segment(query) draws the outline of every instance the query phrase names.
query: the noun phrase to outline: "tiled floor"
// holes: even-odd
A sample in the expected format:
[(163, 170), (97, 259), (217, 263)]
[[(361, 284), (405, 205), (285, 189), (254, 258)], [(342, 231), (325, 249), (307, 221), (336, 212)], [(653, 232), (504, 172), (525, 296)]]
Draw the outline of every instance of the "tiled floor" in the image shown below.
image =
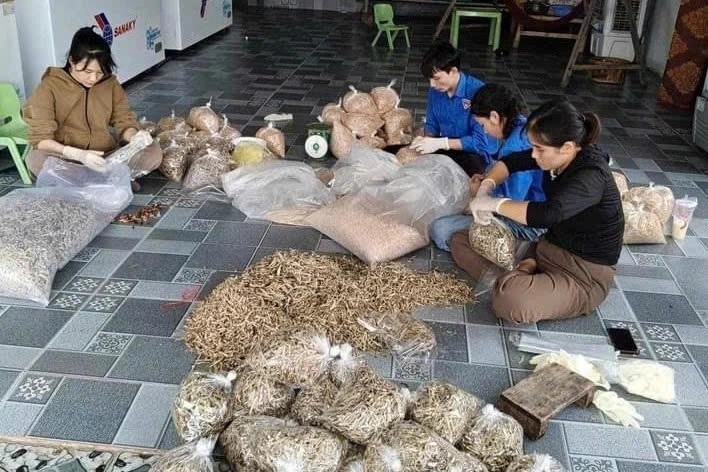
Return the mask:
[[(676, 369), (678, 400), (675, 405), (661, 405), (627, 395), (646, 418), (643, 429), (631, 430), (617, 425), (594, 410), (569, 409), (560, 414), (541, 441), (527, 443), (527, 449), (552, 452), (573, 471), (649, 472), (695, 471), (708, 462), (708, 184), (708, 157), (687, 143), (691, 119), (655, 106), (657, 78), (646, 89), (635, 85), (631, 77), (623, 87), (596, 86), (578, 74), (566, 90), (559, 89), (560, 59), (568, 56), (567, 42), (524, 39), (520, 53), (498, 59), (483, 47), (485, 32), (467, 33), (462, 44), (468, 51), (463, 65), (484, 80), (504, 83), (521, 92), (528, 108), (563, 94), (580, 107), (598, 112), (604, 123), (602, 142), (635, 185), (651, 181), (670, 186), (677, 195), (690, 194), (699, 198), (697, 217), (685, 241), (658, 246), (633, 246), (623, 251), (615, 287), (598, 311), (580, 319), (520, 326), (499, 323), (490, 312), (488, 295), (476, 305), (425, 309), (419, 314), (433, 325), (441, 350), (432, 364), (398, 363), (385, 356), (371, 359), (383, 373), (413, 386), (430, 378), (447, 379), (493, 402), (501, 391), (529, 374), (528, 356), (517, 352), (508, 342), (508, 335), (520, 329), (566, 340), (601, 340), (610, 326), (630, 326), (643, 349), (643, 357), (659, 360)], [(185, 316), (216, 284), (279, 247), (338, 253), (342, 248), (312, 230), (251, 221), (227, 203), (182, 197), (178, 186), (151, 174), (133, 202), (136, 207), (162, 201), (170, 206), (160, 219), (142, 228), (114, 223), (58, 274), (48, 309), (0, 303), (0, 434), (27, 435), (151, 447), (170, 447), (176, 443), (174, 430), (168, 421), (170, 401), (194, 359), (178, 339)], [(424, 112), (427, 84), (419, 73), (419, 63), (435, 22), (413, 22), (413, 50), (370, 49), (371, 32), (353, 16), (290, 11), (286, 22), (283, 12), (267, 11), (237, 16), (235, 27), (176, 57), (128, 86), (131, 102), (138, 113), (154, 120), (175, 110), (179, 115), (213, 97), (214, 109), (225, 114), (248, 135), (253, 134), (266, 114), (278, 111), (294, 113), (294, 121), (286, 127), (289, 159), (304, 160), (304, 126), (314, 120), (322, 105), (339, 97), (350, 83), (365, 89), (398, 77), (405, 105), (415, 110), (418, 120)], [(455, 270), (447, 253), (429, 248), (416, 253), (411, 263), (422, 269)], [(15, 173), (0, 174), (0, 194), (20, 184)]]

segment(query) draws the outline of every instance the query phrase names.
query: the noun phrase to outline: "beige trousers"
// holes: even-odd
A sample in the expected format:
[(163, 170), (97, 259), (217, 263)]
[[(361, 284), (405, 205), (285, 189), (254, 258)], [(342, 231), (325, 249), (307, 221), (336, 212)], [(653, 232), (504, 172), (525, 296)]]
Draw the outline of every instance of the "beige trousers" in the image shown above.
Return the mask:
[[(153, 143), (147, 147), (139, 154), (132, 159), (131, 158), (130, 167), (132, 171), (144, 171), (148, 173), (158, 168), (162, 161), (163, 153), (157, 141), (153, 141)], [(28, 168), (33, 175), (37, 176), (41, 170), (46, 160), (51, 156), (61, 157), (45, 151), (33, 150), (26, 156), (26, 163)]]

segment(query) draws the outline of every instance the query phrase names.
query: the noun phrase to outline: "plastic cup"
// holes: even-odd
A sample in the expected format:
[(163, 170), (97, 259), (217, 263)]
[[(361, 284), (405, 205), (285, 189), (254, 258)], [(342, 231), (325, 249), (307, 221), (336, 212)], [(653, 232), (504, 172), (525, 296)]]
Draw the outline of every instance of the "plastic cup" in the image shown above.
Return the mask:
[(694, 212), (698, 202), (696, 197), (688, 197), (687, 194), (684, 198), (676, 200), (673, 211), (672, 237), (682, 241), (685, 237)]

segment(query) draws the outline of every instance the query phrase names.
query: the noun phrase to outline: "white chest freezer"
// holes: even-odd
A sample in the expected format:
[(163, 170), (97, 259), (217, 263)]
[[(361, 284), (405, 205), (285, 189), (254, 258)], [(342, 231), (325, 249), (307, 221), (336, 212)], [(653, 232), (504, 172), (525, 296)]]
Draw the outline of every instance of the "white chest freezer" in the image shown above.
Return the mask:
[(15, 17), (14, 10), (14, 2), (8, 2), (4, 3), (0, 3), (0, 46), (0, 82), (8, 82), (14, 85), (21, 99), (25, 100), (25, 88), (23, 76), (22, 64)]
[(164, 47), (171, 50), (183, 50), (204, 39), (232, 25), (233, 21), (233, 13), (232, 0), (161, 0), (162, 10), (162, 31)]
[(128, 80), (164, 60), (165, 56), (162, 44), (161, 29), (160, 0), (22, 0), (16, 4), (16, 14), (23, 65), (25, 86), (28, 94), (35, 88), (48, 66), (64, 66), (73, 35), (80, 27), (93, 26), (109, 43), (118, 68), (117, 75), (121, 82)]

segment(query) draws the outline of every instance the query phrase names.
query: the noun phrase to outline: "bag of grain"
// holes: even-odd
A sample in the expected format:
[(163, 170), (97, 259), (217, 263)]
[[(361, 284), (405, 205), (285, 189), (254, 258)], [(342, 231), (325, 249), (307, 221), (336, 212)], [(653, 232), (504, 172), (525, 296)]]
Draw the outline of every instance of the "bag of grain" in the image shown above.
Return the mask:
[(211, 457), (212, 452), (216, 443), (216, 437), (210, 438), (202, 438), (197, 441), (188, 443), (170, 451), (161, 456), (149, 469), (154, 472), (214, 472), (214, 466)]
[(235, 164), (239, 167), (260, 163), (276, 159), (276, 157), (268, 148), (266, 141), (260, 138), (244, 137), (240, 137), (233, 141), (234, 147), (231, 155)]
[(267, 218), (269, 213), (285, 209), (291, 210), (295, 208), (308, 209), (316, 209), (334, 200), (335, 196), (331, 189), (327, 188), (317, 177), (314, 170), (305, 163), (285, 160), (273, 160), (258, 164), (241, 167), (223, 176), (222, 180), (224, 189), (229, 198), (233, 198), (233, 205), (249, 217), (261, 219)]
[(355, 87), (350, 85), (349, 87), (350, 91), (345, 94), (342, 105), (344, 109), (347, 113), (361, 113), (371, 115), (378, 115), (378, 109), (371, 95), (367, 93), (359, 92)]
[(635, 187), (629, 190), (622, 195), (623, 200), (629, 202), (636, 204), (634, 205), (642, 204), (645, 209), (656, 214), (659, 218), (662, 225), (666, 223), (671, 216), (675, 200), (672, 191), (668, 187), (655, 185), (652, 181), (649, 186), (643, 187)]
[(399, 108), (399, 103), (397, 102), (395, 107), (384, 115), (383, 116), (385, 122), (384, 127), (386, 134), (391, 140), (390, 144), (396, 144), (396, 142), (402, 134), (410, 136), (413, 132), (413, 120), (411, 112), (407, 109), (403, 108)]
[(414, 395), (414, 402), (411, 408), (410, 415), (412, 419), (436, 433), (451, 444), (457, 444), (474, 419), (479, 413), (483, 404), (482, 400), (456, 386), (437, 380), (425, 383)]
[(229, 123), (228, 117), (222, 113), (223, 121), (220, 131), (219, 129), (219, 135), (223, 138), (227, 139), (231, 141), (241, 137), (242, 135), (240, 131), (232, 127)]
[(379, 114), (383, 115), (394, 108), (400, 101), (399, 95), (393, 87), (396, 83), (396, 79), (394, 79), (386, 86), (373, 88), (370, 93), (376, 105)]
[(177, 130), (173, 129), (164, 131), (158, 134), (156, 138), (160, 146), (163, 151), (174, 141), (179, 144), (186, 143), (189, 132), (187, 129), (181, 130)]
[(392, 154), (365, 146), (355, 141), (349, 154), (338, 160), (332, 168), (334, 175), (334, 182), (330, 185), (337, 195), (345, 195), (359, 191), (363, 187), (374, 182), (385, 182), (391, 180), (399, 171), (400, 165)]
[(203, 106), (193, 107), (190, 111), (187, 120), (187, 124), (200, 131), (206, 131), (213, 134), (218, 132), (221, 126), (221, 122), (217, 114), (211, 108), (212, 104), (211, 99)]
[(211, 374), (203, 372), (191, 372), (181, 383), (172, 408), (172, 416), (175, 427), (180, 436), (187, 442), (194, 441), (200, 438), (219, 434), (229, 421), (231, 412), (231, 397), (232, 383), (236, 376), (233, 372), (226, 374)]
[(520, 456), (509, 465), (505, 472), (565, 472), (563, 465), (550, 455), (533, 453), (533, 454)]
[(156, 131), (157, 134), (167, 131), (179, 130), (182, 131), (187, 129), (185, 128), (189, 128), (184, 118), (176, 116), (173, 109), (169, 117), (164, 117), (159, 120), (157, 124)]
[(325, 409), (320, 420), (325, 427), (343, 436), (354, 443), (365, 445), (377, 437), (394, 424), (404, 419), (410, 395), (407, 390), (403, 391), (394, 383), (383, 378), (366, 366), (359, 369), (353, 379), (341, 387), (331, 406)]
[(209, 187), (221, 188), (221, 177), (232, 169), (233, 165), (230, 156), (222, 154), (207, 147), (206, 152), (199, 155), (191, 164), (183, 183), (183, 189), (190, 192)]
[(396, 154), (396, 159), (402, 164), (406, 164), (414, 161), (423, 155), (415, 150), (409, 146), (405, 146), (400, 149)]
[(138, 121), (139, 129), (145, 131), (154, 137), (157, 133), (157, 126), (155, 122), (149, 120), (144, 116)]
[(395, 358), (404, 361), (411, 358), (428, 360), (436, 347), (436, 338), (431, 328), (423, 321), (409, 313), (368, 313), (359, 317), (357, 321), (360, 325), (380, 338), (389, 349)]
[(297, 427), (297, 423), (291, 420), (282, 419), (266, 416), (235, 416), (233, 420), (225, 430), (219, 435), (219, 442), (223, 448), (227, 460), (233, 469), (238, 471), (245, 470), (258, 470), (255, 461), (254, 445), (251, 439), (258, 430), (265, 428), (272, 428), (277, 426), (284, 427)]
[(273, 122), (268, 122), (268, 125), (259, 129), (256, 133), (256, 137), (264, 140), (267, 144), (268, 149), (275, 155), (280, 158), (284, 158), (286, 150), (286, 142), (284, 133), (274, 126)]
[(366, 365), (366, 361), (362, 355), (354, 350), (351, 344), (344, 344), (340, 345), (340, 351), (338, 356), (332, 363), (329, 376), (332, 382), (338, 387), (352, 380), (358, 370)]
[(374, 134), (370, 136), (363, 136), (358, 138), (359, 142), (369, 147), (376, 149), (382, 149), (386, 147), (386, 141), (382, 138)]
[(386, 141), (387, 146), (400, 146), (402, 145), (407, 146), (411, 144), (413, 140), (413, 136), (401, 130), (396, 135), (387, 136)]
[(626, 177), (621, 173), (616, 171), (612, 171), (612, 175), (614, 180), (621, 195), (628, 191), (628, 185)]
[(420, 471), (447, 471), (458, 470), (468, 472), (487, 472), (487, 468), (479, 461), (455, 449), (454, 446), (421, 425), (410, 421), (405, 421), (394, 425), (366, 448), (363, 459), (365, 472)]
[(648, 210), (640, 200), (636, 204), (629, 201), (623, 201), (623, 207), (625, 223), (624, 229), (623, 240), (623, 244), (665, 244), (666, 242), (660, 217), (654, 212)]
[(141, 130), (136, 133), (128, 144), (119, 148), (106, 157), (106, 162), (114, 162), (126, 164), (131, 170), (131, 179), (135, 180), (149, 173), (149, 170), (140, 169), (141, 166), (136, 164), (143, 157), (143, 152), (148, 146), (152, 144), (153, 140), (152, 136), (146, 131)]
[(332, 134), (330, 140), (330, 149), (333, 155), (338, 158), (344, 158), (351, 152), (352, 146), (356, 139), (356, 135), (341, 122), (341, 119), (338, 119), (333, 122)]
[(384, 121), (379, 118), (378, 115), (370, 115), (362, 113), (347, 113), (341, 117), (342, 123), (350, 130), (359, 136), (369, 136), (373, 135), (384, 125)]
[(326, 378), (318, 382), (304, 387), (300, 390), (295, 399), (290, 410), (291, 416), (303, 425), (320, 426), (320, 421), (323, 411), (332, 405), (338, 392), (338, 388), (332, 380)]
[(523, 430), (521, 425), (513, 418), (499, 411), (492, 405), (486, 405), (479, 416), (474, 420), (473, 424), (462, 437), (459, 446), (462, 450), (470, 453), (483, 462), (488, 468), (490, 472), (504, 472), (510, 463), (523, 454)]
[(189, 156), (190, 153), (186, 144), (186, 141), (183, 140), (181, 145), (173, 139), (170, 144), (163, 151), (163, 158), (159, 170), (167, 178), (176, 182), (181, 182), (182, 179), (188, 168)]
[(342, 107), (342, 101), (341, 97), (337, 103), (329, 103), (324, 106), (320, 115), (318, 118), (321, 122), (326, 124), (331, 125), (336, 121), (341, 119), (344, 114), (346, 114), (345, 110)]
[(238, 376), (233, 388), (232, 405), (235, 415), (262, 415), (282, 417), (287, 414), (295, 398), (295, 391), (291, 388), (253, 370), (246, 370)]
[(469, 242), (472, 249), (479, 254), (491, 262), (507, 270), (512, 270), (516, 262), (517, 242), (513, 234), (508, 228), (505, 223), (494, 217), (490, 223), (486, 225), (474, 223), (470, 226), (469, 233)]

